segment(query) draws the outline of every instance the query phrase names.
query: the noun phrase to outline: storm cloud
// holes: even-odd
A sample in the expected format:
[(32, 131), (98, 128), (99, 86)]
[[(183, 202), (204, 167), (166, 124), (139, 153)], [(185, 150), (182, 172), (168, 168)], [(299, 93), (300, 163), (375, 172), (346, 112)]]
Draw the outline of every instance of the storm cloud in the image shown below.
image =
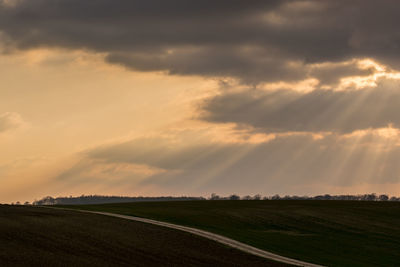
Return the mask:
[(319, 75), (309, 70), (310, 64), (314, 63), (347, 61), (356, 58), (371, 58), (396, 69), (400, 68), (399, 57), (400, 33), (397, 26), (400, 3), (394, 0), (384, 0), (377, 3), (373, 0), (331, 0), (325, 1), (309, 0), (287, 1), (283, 0), (269, 1), (185, 1), (181, 0), (165, 1), (158, 0), (142, 1), (102, 0), (90, 1), (68, 0), (2, 0), (0, 6), (0, 30), (7, 45), (7, 51), (23, 50), (41, 47), (49, 47), (73, 49), (82, 49), (105, 54), (106, 61), (141, 71), (163, 71), (171, 74), (237, 78), (243, 82), (255, 84), (267, 81), (296, 80)]
[(396, 80), (384, 80), (379, 81), (377, 87), (371, 87), (360, 90), (354, 88), (340, 91), (319, 89), (306, 93), (285, 89), (271, 91), (249, 90), (232, 93), (225, 93), (209, 98), (203, 102), (202, 109), (203, 114), (201, 118), (206, 121), (220, 123), (232, 123), (253, 127), (257, 130), (269, 133), (280, 132), (325, 132), (348, 133), (359, 130), (382, 128), (390, 126), (400, 129), (400, 118), (397, 113), (400, 105), (400, 83)]

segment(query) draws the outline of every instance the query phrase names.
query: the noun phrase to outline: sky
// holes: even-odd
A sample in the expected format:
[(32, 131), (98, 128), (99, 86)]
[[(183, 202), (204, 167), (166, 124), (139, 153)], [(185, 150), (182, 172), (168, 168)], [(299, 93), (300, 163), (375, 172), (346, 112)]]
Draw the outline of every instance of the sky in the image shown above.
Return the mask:
[(138, 1), (112, 0), (0, 0), (0, 202), (31, 201), (47, 196), (72, 196), (94, 194), (140, 196), (208, 196), (212, 193), (223, 195), (238, 194), (287, 195), (348, 194), (381, 193), (400, 196), (400, 37), (398, 13), (400, 3), (395, 0), (292, 0), (250, 1), (228, 0), (213, 1), (159, 0)]

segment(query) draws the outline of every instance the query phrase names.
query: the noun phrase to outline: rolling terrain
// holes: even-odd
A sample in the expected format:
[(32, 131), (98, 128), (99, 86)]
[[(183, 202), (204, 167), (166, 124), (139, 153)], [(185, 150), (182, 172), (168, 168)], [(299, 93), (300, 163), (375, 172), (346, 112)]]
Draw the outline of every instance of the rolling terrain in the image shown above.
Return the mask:
[(0, 205), (0, 266), (286, 266), (286, 265), (270, 261), (229, 248), (212, 241), (187, 233), (158, 226), (99, 215), (78, 212), (37, 207)]
[(219, 234), (280, 255), (305, 261), (330, 266), (397, 266), (400, 260), (400, 203), (394, 202), (338, 201), (295, 201), (198, 201), (176, 202), (140, 203), (110, 204), (78, 206), (67, 206), (71, 208), (109, 212), (153, 219), (196, 228)]

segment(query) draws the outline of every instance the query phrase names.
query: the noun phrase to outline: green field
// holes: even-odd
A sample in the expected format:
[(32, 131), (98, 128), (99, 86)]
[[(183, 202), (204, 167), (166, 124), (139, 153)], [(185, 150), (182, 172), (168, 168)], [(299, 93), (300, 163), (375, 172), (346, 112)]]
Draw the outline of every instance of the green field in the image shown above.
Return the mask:
[(310, 262), (333, 266), (400, 266), (400, 203), (396, 202), (331, 201), (309, 201), (287, 200), (270, 201), (202, 201), (110, 204), (79, 206), (67, 206), (73, 208), (110, 212), (149, 218), (203, 229), (229, 237), (278, 254)]
[(0, 205), (0, 266), (125, 266), (285, 266), (282, 264), (276, 263), (229, 248), (212, 241), (183, 232), (167, 228), (105, 216), (85, 213), (36, 207)]

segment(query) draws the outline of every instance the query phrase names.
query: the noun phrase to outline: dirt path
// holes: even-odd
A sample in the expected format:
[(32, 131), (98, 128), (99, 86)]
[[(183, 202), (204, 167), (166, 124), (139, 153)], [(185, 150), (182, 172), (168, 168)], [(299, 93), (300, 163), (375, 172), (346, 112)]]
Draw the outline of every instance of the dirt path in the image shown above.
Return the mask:
[(318, 267), (323, 266), (289, 258), (282, 256), (263, 250), (257, 248), (240, 242), (223, 236), (202, 230), (194, 228), (173, 224), (149, 219), (131, 216), (122, 215), (113, 213), (92, 211), (80, 210), (79, 211), (120, 218), (135, 221), (152, 224), (179, 230), (191, 233), (223, 244), (240, 250), (245, 252), (265, 258), (280, 262), (297, 266)]

